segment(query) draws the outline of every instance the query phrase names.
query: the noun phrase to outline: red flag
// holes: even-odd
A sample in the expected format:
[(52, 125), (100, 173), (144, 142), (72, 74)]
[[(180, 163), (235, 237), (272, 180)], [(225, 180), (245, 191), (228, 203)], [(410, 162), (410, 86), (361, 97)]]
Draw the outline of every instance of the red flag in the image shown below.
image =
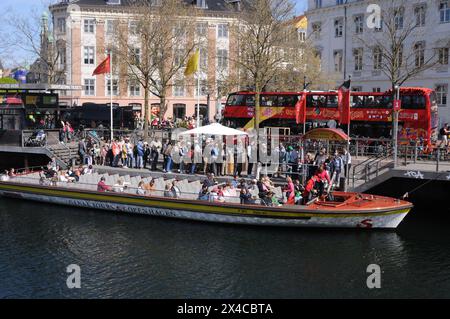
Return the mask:
[(350, 122), (350, 85), (351, 81), (347, 80), (339, 87), (338, 92), (338, 106), (340, 118), (340, 124), (349, 124)]
[(108, 55), (106, 59), (98, 65), (96, 69), (94, 71), (92, 75), (98, 75), (108, 73), (110, 73), (110, 55)]
[(306, 93), (303, 93), (301, 97), (298, 101), (295, 106), (296, 112), (296, 124), (305, 123), (306, 121)]

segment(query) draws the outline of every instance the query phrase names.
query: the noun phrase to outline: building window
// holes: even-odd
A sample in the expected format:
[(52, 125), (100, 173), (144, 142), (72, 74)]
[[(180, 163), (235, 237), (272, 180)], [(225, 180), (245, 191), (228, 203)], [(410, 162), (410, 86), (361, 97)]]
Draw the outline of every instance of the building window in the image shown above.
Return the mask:
[(208, 25), (209, 24), (201, 22), (203, 23), (197, 23), (196, 26), (196, 30), (197, 36), (202, 37), (206, 37), (207, 35)]
[(354, 86), (356, 87), (352, 87), (351, 90), (351, 91), (358, 92), (362, 92), (362, 87), (360, 86)]
[(380, 47), (375, 47), (373, 51), (373, 69), (376, 70), (381, 70), (382, 68), (382, 51)]
[(354, 18), (355, 25), (355, 33), (358, 34), (362, 34), (364, 29), (364, 16), (363, 15), (359, 15)]
[[(208, 93), (208, 84), (207, 80), (203, 79), (201, 80), (200, 81), (200, 96), (206, 96)], [(195, 96), (198, 96), (198, 91), (196, 86), (195, 92)]]
[(363, 48), (353, 49), (353, 54), (355, 63), (355, 67), (354, 70), (357, 71), (362, 71), (363, 69)]
[(344, 4), (344, 0), (336, 0), (336, 5), (340, 5)]
[[(113, 94), (114, 96), (118, 96), (118, 81), (117, 79), (113, 79), (112, 84)], [(107, 79), (107, 84), (106, 82), (107, 90), (107, 96), (110, 96), (111, 94), (111, 79)]]
[(130, 21), (129, 24), (129, 33), (132, 35), (137, 35), (138, 31), (138, 25), (137, 21)]
[(65, 48), (61, 48), (58, 50), (59, 60), (59, 66), (61, 69), (65, 68), (66, 62), (66, 50)]
[(218, 27), (218, 38), (228, 38), (228, 25), (226, 24), (219, 24)]
[(298, 40), (301, 42), (305, 42), (306, 40), (306, 32), (302, 31), (298, 31)]
[(335, 37), (342, 37), (343, 35), (343, 19), (341, 18), (337, 19), (336, 18), (334, 22), (335, 32)]
[(398, 64), (397, 67), (401, 67), (403, 64), (403, 45), (400, 45), (397, 51), (397, 58), (396, 56), (397, 64)]
[(424, 66), (425, 58), (425, 46), (423, 42), (419, 42), (414, 45), (415, 67), (419, 68)]
[(183, 66), (183, 65), (185, 61), (185, 51), (182, 49), (175, 49), (174, 56), (174, 65), (177, 66)]
[(440, 14), (440, 22), (442, 23), (446, 23), (450, 22), (450, 1), (446, 0), (447, 1), (441, 1), (440, 4), (439, 8)]
[(66, 32), (66, 19), (64, 18), (58, 18), (57, 21), (57, 29), (59, 33), (65, 34)]
[(84, 95), (87, 96), (95, 96), (95, 79), (85, 79), (84, 82)]
[(435, 89), (437, 100), (438, 105), (442, 107), (447, 105), (448, 88), (448, 84), (438, 84), (440, 85), (436, 85)]
[(315, 8), (317, 9), (322, 7), (322, 0), (315, 0)]
[(416, 21), (416, 26), (423, 26), (425, 25), (426, 17), (426, 7), (425, 5), (421, 5), (414, 8), (415, 19)]
[(199, 64), (200, 70), (206, 71), (207, 68), (208, 52), (207, 48), (203, 47), (201, 47), (199, 51)]
[(94, 65), (95, 63), (95, 48), (91, 46), (85, 46), (84, 49), (84, 64), (87, 65)]
[(315, 35), (316, 38), (319, 38), (321, 34), (321, 23), (319, 22), (315, 23), (312, 23), (312, 30)]
[(130, 60), (132, 65), (139, 66), (141, 61), (141, 52), (140, 48), (134, 48), (130, 49)]
[(382, 17), (380, 20), (379, 27), (375, 27), (375, 32), (382, 32), (383, 30), (383, 25), (384, 23)]
[(374, 88), (371, 90), (375, 93), (380, 93), (381, 92), (381, 88), (377, 87), (378, 88)]
[(111, 35), (115, 33), (115, 23), (117, 23), (113, 20), (107, 20), (106, 23), (106, 33), (109, 35)]
[(395, 30), (398, 30), (403, 29), (404, 19), (404, 8), (398, 8), (395, 10), (394, 17), (394, 24)]
[(95, 20), (93, 19), (85, 19), (84, 22), (84, 33), (89, 33), (93, 34), (95, 31)]
[(342, 72), (343, 62), (343, 55), (342, 50), (337, 50), (339, 51), (334, 51), (334, 58), (335, 68), (335, 72)]
[(184, 104), (174, 104), (173, 107), (173, 118), (174, 120), (179, 119), (184, 119), (186, 115), (186, 105)]
[(181, 97), (185, 95), (184, 89), (185, 90), (184, 84), (184, 80), (175, 80), (175, 82), (173, 88), (173, 95), (177, 97)]
[(140, 84), (138, 80), (134, 79), (135, 80), (130, 80), (129, 87), (129, 95), (132, 96), (140, 96)]
[(438, 51), (439, 64), (444, 65), (448, 65), (449, 63), (449, 48), (439, 48)]
[(197, 7), (202, 8), (207, 8), (206, 0), (196, 0), (196, 3)]
[(226, 70), (228, 67), (228, 50), (224, 49), (219, 49), (217, 52), (217, 57), (218, 69), (221, 70)]

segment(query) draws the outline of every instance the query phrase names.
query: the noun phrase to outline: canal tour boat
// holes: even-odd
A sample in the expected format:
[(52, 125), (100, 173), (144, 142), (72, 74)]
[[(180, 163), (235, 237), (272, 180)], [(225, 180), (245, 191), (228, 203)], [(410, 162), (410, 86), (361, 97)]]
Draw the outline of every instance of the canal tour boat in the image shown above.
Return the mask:
[(252, 205), (239, 204), (239, 195), (232, 198), (227, 198), (224, 203), (197, 200), (197, 194), (193, 191), (189, 196), (181, 194), (180, 198), (164, 198), (162, 188), (153, 196), (144, 196), (136, 195), (136, 188), (130, 187), (124, 192), (97, 192), (97, 182), (102, 175), (96, 175), (92, 178), (90, 183), (58, 183), (51, 186), (44, 186), (40, 182), (38, 173), (30, 173), (0, 181), (0, 196), (75, 207), (95, 209), (113, 212), (117, 212), (211, 222), (254, 225), (308, 227), (339, 228), (374, 228), (395, 229), (407, 215), (413, 205), (407, 201), (381, 196), (337, 191), (333, 192), (333, 201), (317, 199), (312, 201), (306, 205), (285, 205), (273, 207), (269, 207), (258, 204)]

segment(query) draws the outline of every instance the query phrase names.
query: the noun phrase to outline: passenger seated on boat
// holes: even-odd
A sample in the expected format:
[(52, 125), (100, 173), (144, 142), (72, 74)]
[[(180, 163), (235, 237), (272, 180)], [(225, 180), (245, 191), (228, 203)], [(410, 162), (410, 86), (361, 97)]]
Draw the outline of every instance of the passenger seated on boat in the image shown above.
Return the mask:
[(240, 203), (243, 204), (247, 204), (252, 205), (250, 204), (255, 204), (255, 197), (254, 199), (248, 188), (241, 188), (240, 195)]
[(295, 197), (295, 204), (297, 205), (301, 205), (302, 201), (302, 194), (304, 190), (304, 188), (303, 186), (298, 179), (294, 181)]
[(15, 177), (16, 176), (15, 169), (13, 168), (11, 168), (8, 173), (8, 176), (11, 177)]
[(179, 181), (175, 180), (172, 183), (170, 190), (173, 194), (172, 198), (173, 197), (176, 198), (180, 198), (181, 196), (181, 192), (178, 186), (177, 187), (177, 182)]
[(121, 193), (124, 192), (127, 187), (124, 182), (122, 178), (119, 178), (116, 184), (113, 185), (113, 192)]
[(219, 185), (211, 191), (210, 196), (210, 200), (214, 202), (221, 202), (221, 203), (225, 202), (225, 198), (223, 192), (223, 187)]
[(209, 194), (208, 187), (205, 185), (204, 185), (199, 193), (198, 198), (198, 200), (207, 201), (209, 201)]
[(213, 186), (217, 184), (217, 182), (214, 177), (214, 173), (209, 173), (207, 174), (207, 178), (208, 179), (204, 180), (203, 185), (207, 185), (209, 187)]
[(101, 177), (101, 178), (98, 184), (97, 185), (97, 191), (102, 192), (110, 191), (113, 189), (110, 186), (106, 185), (105, 181), (106, 181), (105, 177)]
[(295, 187), (291, 177), (287, 176), (286, 181), (287, 184), (283, 190), (286, 194), (286, 200), (287, 198), (286, 204), (290, 205), (294, 205), (295, 203)]
[(143, 196), (145, 196), (147, 194), (145, 189), (144, 188), (145, 183), (142, 181), (140, 181), (138, 185), (138, 187), (136, 191), (136, 195)]
[(153, 178), (148, 184), (146, 184), (144, 183), (143, 187), (147, 194), (147, 195), (151, 195), (151, 193), (155, 191), (155, 185), (154, 187), (155, 182)]
[(93, 173), (93, 166), (91, 165), (88, 166), (83, 168), (83, 170), (82, 174), (84, 175), (88, 175)]
[(173, 198), (174, 196), (174, 194), (171, 189), (172, 187), (173, 186), (169, 183), (165, 185), (164, 196), (165, 197), (169, 198)]
[(267, 206), (268, 203), (272, 200), (267, 198), (267, 197), (269, 190), (265, 184), (264, 182), (264, 178), (262, 177), (261, 177), (260, 181), (257, 182), (258, 192), (259, 192), (258, 195), (261, 200), (261, 202), (262, 204)]
[(236, 192), (236, 188), (234, 188), (230, 182), (227, 182), (223, 188), (223, 197), (224, 195), (225, 199), (230, 197), (234, 197), (238, 194)]
[(316, 188), (318, 191), (318, 196), (321, 196), (324, 192), (325, 188), (330, 184), (330, 178), (328, 172), (325, 170), (323, 164), (316, 172), (317, 179), (316, 184), (317, 182)]
[(270, 191), (269, 191), (267, 195), (267, 202), (268, 206), (273, 206), (275, 207), (282, 206), (282, 205), (277, 197), (276, 197), (274, 192)]
[(304, 205), (310, 201), (314, 197), (317, 195), (317, 191), (315, 188), (317, 180), (318, 182), (318, 177), (315, 175), (308, 180), (308, 181), (305, 187), (305, 189), (303, 193), (303, 203)]
[(40, 176), (39, 183), (40, 186), (50, 186), (50, 181), (43, 176)]

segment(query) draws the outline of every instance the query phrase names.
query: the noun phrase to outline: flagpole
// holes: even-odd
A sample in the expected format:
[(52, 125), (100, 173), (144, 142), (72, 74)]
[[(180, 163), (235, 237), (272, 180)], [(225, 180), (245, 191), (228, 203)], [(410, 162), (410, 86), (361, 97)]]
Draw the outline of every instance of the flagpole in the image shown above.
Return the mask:
[[(348, 104), (349, 102), (348, 111), (349, 112), (348, 116), (347, 133), (347, 150), (346, 159), (345, 159), (347, 163), (345, 165), (345, 180), (346, 178), (345, 184), (344, 191), (348, 191), (349, 175), (349, 165), (348, 160), (350, 156), (350, 133), (351, 113), (351, 107), (350, 109), (351, 103), (351, 86), (350, 84), (349, 91), (349, 97)], [(351, 76), (350, 79), (351, 81)]]
[(197, 128), (200, 127), (200, 72), (198, 69), (197, 74), (197, 108), (196, 112), (197, 116)]
[(111, 144), (113, 141), (113, 78), (112, 55), (112, 50), (110, 50), (110, 128), (111, 140)]

